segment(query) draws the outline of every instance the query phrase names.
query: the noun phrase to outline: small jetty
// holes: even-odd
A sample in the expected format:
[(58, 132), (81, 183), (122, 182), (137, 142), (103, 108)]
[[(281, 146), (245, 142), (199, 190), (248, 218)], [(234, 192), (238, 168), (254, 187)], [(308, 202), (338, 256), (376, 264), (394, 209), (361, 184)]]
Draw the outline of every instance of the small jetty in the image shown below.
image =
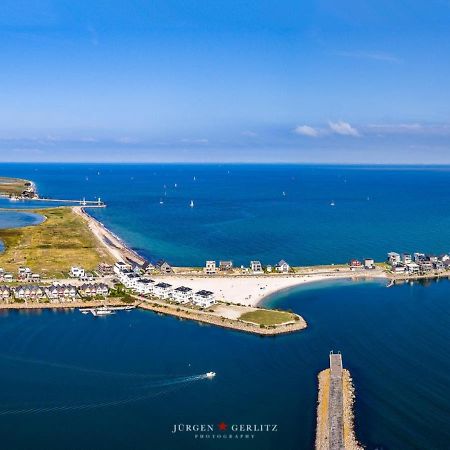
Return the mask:
[(330, 352), (329, 358), (330, 368), (320, 372), (318, 377), (319, 381), (319, 391), (317, 413), (317, 418), (316, 439), (315, 446), (316, 450), (361, 450), (363, 447), (357, 442), (354, 431), (354, 418), (353, 414), (354, 392), (353, 384), (349, 371), (343, 368), (341, 353)]
[(30, 200), (46, 202), (67, 203), (74, 204), (85, 207), (89, 207), (102, 208), (106, 207), (106, 204), (99, 198), (96, 200), (86, 200), (84, 197), (82, 200), (66, 199), (59, 199), (40, 197), (35, 197)]

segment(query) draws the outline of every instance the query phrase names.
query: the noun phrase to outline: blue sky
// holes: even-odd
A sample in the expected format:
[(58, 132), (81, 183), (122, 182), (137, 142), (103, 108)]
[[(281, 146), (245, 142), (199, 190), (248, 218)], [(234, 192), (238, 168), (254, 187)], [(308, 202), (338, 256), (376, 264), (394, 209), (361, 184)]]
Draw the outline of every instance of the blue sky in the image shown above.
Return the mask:
[(2, 0), (0, 7), (0, 161), (237, 161), (393, 163), (450, 163), (450, 1), (360, 0), (355, 1), (225, 0), (77, 0)]

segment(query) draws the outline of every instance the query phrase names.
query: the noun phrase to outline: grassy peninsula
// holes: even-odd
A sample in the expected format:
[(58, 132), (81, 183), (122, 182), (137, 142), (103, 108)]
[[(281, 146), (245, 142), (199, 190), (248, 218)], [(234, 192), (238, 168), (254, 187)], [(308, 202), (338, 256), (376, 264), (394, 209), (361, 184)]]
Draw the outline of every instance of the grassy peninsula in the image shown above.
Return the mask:
[(95, 269), (101, 261), (111, 262), (111, 257), (101, 244), (90, 231), (85, 221), (68, 207), (57, 207), (59, 208), (39, 209), (30, 211), (44, 216), (46, 220), (41, 224), (27, 227), (10, 229), (0, 229), (0, 240), (5, 244), (5, 249), (0, 255), (0, 266), (9, 271), (15, 272), (21, 266), (28, 266), (33, 270), (47, 277), (60, 277), (66, 274), (71, 265), (80, 265), (89, 270)]
[(32, 183), (28, 180), (16, 178), (0, 177), (0, 195), (4, 195), (8, 196), (13, 195), (21, 195), (24, 191), (32, 186)]

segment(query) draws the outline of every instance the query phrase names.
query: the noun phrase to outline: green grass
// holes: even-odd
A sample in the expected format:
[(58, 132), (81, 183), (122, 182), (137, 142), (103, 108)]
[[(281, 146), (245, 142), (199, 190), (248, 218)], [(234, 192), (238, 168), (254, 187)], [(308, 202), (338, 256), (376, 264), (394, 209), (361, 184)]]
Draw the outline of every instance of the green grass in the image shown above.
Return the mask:
[(29, 187), (25, 183), (31, 183), (27, 180), (15, 178), (0, 177), (0, 194), (4, 194), (8, 195), (15, 194), (20, 194)]
[(38, 225), (12, 229), (0, 229), (0, 239), (6, 247), (4, 252), (0, 254), (0, 266), (8, 271), (16, 272), (19, 266), (28, 266), (34, 271), (45, 276), (60, 277), (65, 276), (72, 265), (79, 265), (89, 271), (95, 270), (100, 262), (112, 262), (110, 256), (104, 248), (91, 233), (83, 219), (74, 213), (70, 208), (61, 207), (37, 210), (32, 211), (45, 216), (46, 220)]
[(240, 319), (246, 321), (255, 323), (255, 324), (268, 326), (273, 325), (277, 325), (281, 324), (295, 320), (295, 315), (289, 312), (284, 311), (268, 310), (262, 309), (245, 313), (240, 316)]

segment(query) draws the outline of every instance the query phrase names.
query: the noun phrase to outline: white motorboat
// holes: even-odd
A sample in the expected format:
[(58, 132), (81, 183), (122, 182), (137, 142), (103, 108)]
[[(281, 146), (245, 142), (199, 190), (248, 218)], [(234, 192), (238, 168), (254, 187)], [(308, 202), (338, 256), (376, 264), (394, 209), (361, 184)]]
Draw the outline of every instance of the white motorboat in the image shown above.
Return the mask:
[(192, 199), (189, 206), (192, 208), (194, 207), (194, 202)]
[(207, 379), (208, 378), (214, 378), (216, 375), (216, 373), (212, 371), (208, 372), (206, 374)]

